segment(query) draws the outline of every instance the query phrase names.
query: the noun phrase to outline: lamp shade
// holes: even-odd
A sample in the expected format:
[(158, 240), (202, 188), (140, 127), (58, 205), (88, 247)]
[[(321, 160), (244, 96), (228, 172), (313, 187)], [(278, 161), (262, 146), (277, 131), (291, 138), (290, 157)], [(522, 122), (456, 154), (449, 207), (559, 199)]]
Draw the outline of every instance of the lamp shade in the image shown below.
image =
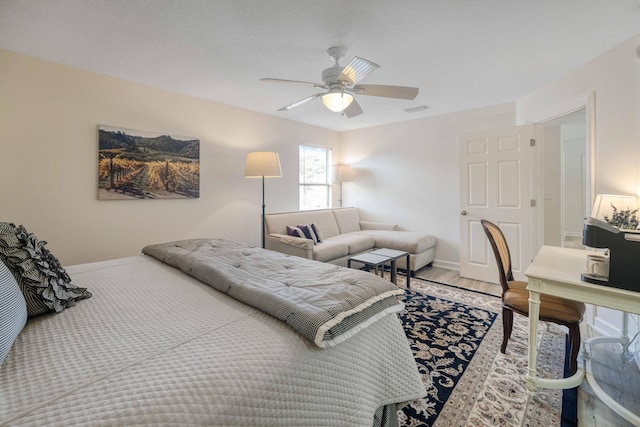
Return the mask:
[(618, 212), (623, 211), (633, 211), (638, 209), (638, 199), (636, 196), (616, 195), (599, 194), (596, 197), (591, 214), (591, 217), (603, 221), (611, 222), (614, 212), (614, 207)]
[(243, 175), (247, 178), (271, 178), (282, 177), (282, 171), (278, 153), (276, 152), (248, 152), (246, 159), (245, 174)]
[(333, 166), (332, 171), (332, 182), (336, 183), (341, 182), (349, 182), (353, 181), (353, 173), (352, 168), (348, 165), (339, 164)]
[(334, 112), (341, 112), (345, 109), (352, 103), (353, 99), (352, 95), (343, 91), (339, 89), (332, 89), (321, 97), (324, 104), (328, 109)]

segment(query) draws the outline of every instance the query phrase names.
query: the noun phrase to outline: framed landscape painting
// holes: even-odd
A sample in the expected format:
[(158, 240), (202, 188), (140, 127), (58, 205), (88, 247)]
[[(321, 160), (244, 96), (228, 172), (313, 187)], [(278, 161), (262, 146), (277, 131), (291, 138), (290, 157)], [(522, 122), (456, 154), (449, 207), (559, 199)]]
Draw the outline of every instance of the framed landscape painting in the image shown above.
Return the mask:
[(199, 198), (200, 155), (198, 139), (172, 135), (100, 125), (99, 129), (98, 200), (129, 199)]

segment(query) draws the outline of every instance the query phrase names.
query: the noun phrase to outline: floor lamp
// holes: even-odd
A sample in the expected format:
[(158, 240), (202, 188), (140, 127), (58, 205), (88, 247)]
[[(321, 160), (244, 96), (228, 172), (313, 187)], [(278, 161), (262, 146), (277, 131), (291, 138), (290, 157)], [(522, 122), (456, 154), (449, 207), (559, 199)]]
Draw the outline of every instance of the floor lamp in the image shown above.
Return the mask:
[(273, 178), (282, 177), (282, 172), (278, 152), (249, 152), (246, 157), (245, 178), (262, 178), (262, 214), (261, 218), (262, 244), (262, 248), (265, 248), (265, 178)]
[(348, 165), (339, 164), (333, 166), (332, 177), (332, 182), (340, 184), (340, 189), (339, 202), (341, 208), (342, 206), (342, 182), (351, 182), (353, 179), (353, 175), (351, 167)]

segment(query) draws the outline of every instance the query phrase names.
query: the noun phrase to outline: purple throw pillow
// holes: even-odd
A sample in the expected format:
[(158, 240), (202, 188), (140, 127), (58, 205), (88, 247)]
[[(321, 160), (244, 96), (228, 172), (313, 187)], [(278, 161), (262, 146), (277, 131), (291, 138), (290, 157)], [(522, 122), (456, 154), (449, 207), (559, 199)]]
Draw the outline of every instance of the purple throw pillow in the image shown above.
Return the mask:
[(291, 236), (296, 237), (305, 238), (305, 236), (303, 232), (297, 227), (293, 227), (287, 226), (287, 234)]

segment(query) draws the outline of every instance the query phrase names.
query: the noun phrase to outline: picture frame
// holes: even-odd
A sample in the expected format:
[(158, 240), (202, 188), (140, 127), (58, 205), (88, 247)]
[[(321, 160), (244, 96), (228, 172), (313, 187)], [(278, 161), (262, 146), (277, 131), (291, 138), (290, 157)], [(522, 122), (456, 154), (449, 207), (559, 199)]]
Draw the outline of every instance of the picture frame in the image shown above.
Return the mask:
[(200, 141), (196, 138), (104, 125), (98, 125), (98, 200), (168, 199), (190, 199), (199, 197), (200, 153)]

